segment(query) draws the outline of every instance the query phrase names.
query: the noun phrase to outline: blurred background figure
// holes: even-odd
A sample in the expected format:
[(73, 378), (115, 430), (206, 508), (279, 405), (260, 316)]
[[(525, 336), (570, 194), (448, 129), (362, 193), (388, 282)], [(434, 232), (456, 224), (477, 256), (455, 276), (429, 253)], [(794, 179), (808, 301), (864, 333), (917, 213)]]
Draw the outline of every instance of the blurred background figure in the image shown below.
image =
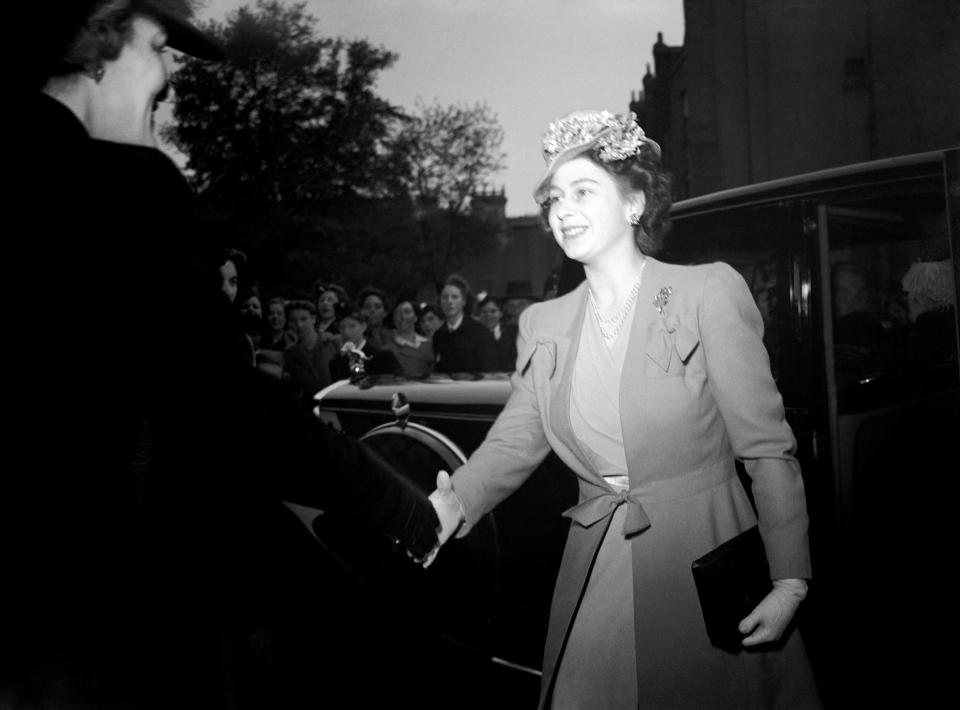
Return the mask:
[(398, 301), (392, 312), (392, 321), (395, 329), (392, 337), (386, 346), (395, 356), (398, 362), (400, 375), (409, 378), (417, 378), (429, 375), (433, 370), (435, 358), (431, 339), (416, 332), (416, 327), (420, 317), (419, 309), (413, 301), (407, 299)]
[(286, 310), (287, 300), (280, 296), (274, 296), (267, 301), (266, 309), (260, 341), (260, 346), (256, 353), (257, 367), (268, 374), (278, 378), (282, 378), (283, 366), (283, 353), (286, 348), (292, 346), (297, 340), (296, 335), (287, 327)]
[(902, 278), (902, 284), (907, 296), (911, 334), (910, 358), (912, 376), (918, 380), (917, 385), (924, 391), (950, 381), (951, 374), (956, 368), (956, 348), (953, 329), (955, 301), (953, 262), (948, 258), (929, 261), (918, 261), (913, 263)]
[(883, 370), (882, 357), (885, 346), (886, 333), (879, 315), (874, 309), (872, 292), (859, 265), (854, 262), (841, 262), (832, 266), (834, 343), (835, 356), (839, 378), (849, 385), (854, 385), (864, 379), (875, 375)]
[(372, 375), (379, 374), (399, 375), (399, 364), (393, 352), (377, 346), (369, 341), (366, 336), (368, 326), (364, 313), (350, 303), (338, 305), (337, 317), (340, 327), (340, 335), (342, 343), (330, 365), (331, 376), (335, 380), (354, 378), (357, 373), (351, 369), (351, 364), (362, 360), (364, 373)]
[(560, 276), (559, 272), (552, 272), (545, 280), (543, 292), (543, 300), (551, 300), (559, 295), (559, 290)]
[(295, 333), (287, 327), (286, 311), (287, 299), (281, 296), (274, 296), (267, 301), (266, 312), (264, 318), (264, 331), (262, 339), (262, 349), (274, 351), (282, 351), (297, 340)]
[(533, 293), (529, 281), (512, 281), (507, 283), (507, 291), (501, 302), (503, 313), (503, 324), (516, 325), (522, 312), (533, 303), (542, 300)]
[(246, 285), (242, 285), (238, 293), (237, 302), (242, 328), (250, 340), (255, 352), (259, 351), (262, 345), (263, 327), (263, 312), (261, 299), (257, 290)]
[(884, 327), (890, 330), (897, 330), (907, 326), (910, 322), (910, 318), (909, 307), (906, 298), (900, 295), (894, 295), (885, 297), (882, 306), (882, 320)]
[(336, 305), (347, 303), (349, 299), (346, 290), (337, 284), (326, 284), (317, 299), (317, 330), (324, 342), (331, 342), (336, 345), (340, 344), (339, 333), (339, 328), (336, 315)]
[(241, 277), (247, 265), (247, 258), (245, 253), (236, 249), (229, 248), (225, 250), (220, 267), (221, 283), (221, 290), (231, 303), (235, 302), (238, 294), (241, 281)]
[(367, 325), (366, 338), (375, 347), (382, 348), (391, 339), (393, 334), (389, 325), (385, 324), (390, 308), (390, 300), (384, 291), (375, 287), (367, 287), (360, 292), (359, 297), (360, 308), (366, 320)]
[(471, 317), (473, 306), (473, 295), (468, 283), (460, 275), (452, 275), (447, 278), (441, 291), (440, 303), (445, 323), (433, 334), (433, 346), (436, 358), (436, 371), (444, 373), (471, 373), (492, 372), (496, 370), (496, 360), (495, 343), (488, 329)]
[(496, 358), (495, 366), (497, 371), (510, 372), (514, 370), (517, 356), (516, 343), (518, 328), (516, 324), (502, 323), (503, 312), (498, 298), (488, 294), (480, 303), (479, 308), (479, 320), (490, 332), (495, 342)]
[(323, 341), (316, 329), (317, 309), (309, 300), (293, 300), (286, 305), (286, 318), (297, 338), (296, 342), (283, 350), (283, 367), (282, 378), (289, 383), (297, 397), (309, 400), (319, 391), (331, 383), (330, 364), (336, 352), (332, 344)]
[(443, 325), (444, 321), (443, 313), (437, 305), (430, 303), (421, 304), (418, 325), (420, 332), (426, 337), (431, 339), (438, 328)]

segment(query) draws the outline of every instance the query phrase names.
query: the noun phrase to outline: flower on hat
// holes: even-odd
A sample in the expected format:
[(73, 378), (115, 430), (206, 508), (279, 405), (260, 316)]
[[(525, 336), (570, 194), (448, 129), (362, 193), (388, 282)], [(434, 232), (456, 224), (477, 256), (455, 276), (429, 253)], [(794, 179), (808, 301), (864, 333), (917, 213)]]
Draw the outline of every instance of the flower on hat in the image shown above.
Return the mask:
[(544, 159), (549, 164), (556, 159), (559, 154), (568, 149), (596, 142), (598, 157), (605, 162), (619, 161), (637, 154), (643, 144), (648, 144), (659, 154), (659, 146), (647, 137), (636, 121), (636, 113), (616, 114), (605, 111), (578, 111), (550, 124), (542, 142)]

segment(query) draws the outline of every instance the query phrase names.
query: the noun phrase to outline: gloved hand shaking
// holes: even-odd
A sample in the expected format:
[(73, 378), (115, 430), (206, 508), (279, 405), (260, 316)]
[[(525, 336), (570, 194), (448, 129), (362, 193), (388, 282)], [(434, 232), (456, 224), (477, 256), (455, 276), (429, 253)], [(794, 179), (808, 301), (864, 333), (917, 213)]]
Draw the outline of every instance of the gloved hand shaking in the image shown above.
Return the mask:
[(459, 498), (454, 491), (451, 479), (447, 471), (439, 470), (437, 477), (437, 486), (434, 492), (430, 494), (429, 499), (433, 505), (440, 522), (440, 526), (437, 533), (437, 545), (421, 560), (417, 560), (425, 568), (430, 566), (435, 558), (440, 548), (450, 537), (454, 535), (465, 521), (465, 512)]

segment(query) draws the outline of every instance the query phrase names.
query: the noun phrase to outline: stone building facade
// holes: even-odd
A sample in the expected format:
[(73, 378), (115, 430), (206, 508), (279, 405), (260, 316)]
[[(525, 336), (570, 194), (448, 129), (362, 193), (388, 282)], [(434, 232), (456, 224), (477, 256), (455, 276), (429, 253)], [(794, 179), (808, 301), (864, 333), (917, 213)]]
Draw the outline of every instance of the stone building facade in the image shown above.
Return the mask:
[(665, 162), (677, 178), (677, 198), (831, 167), (960, 144), (960, 3), (950, 0), (908, 2), (878, 0), (684, 0), (686, 34), (682, 47), (667, 46), (660, 37), (653, 49), (654, 66), (643, 79), (643, 92), (629, 103), (648, 133), (663, 144)]

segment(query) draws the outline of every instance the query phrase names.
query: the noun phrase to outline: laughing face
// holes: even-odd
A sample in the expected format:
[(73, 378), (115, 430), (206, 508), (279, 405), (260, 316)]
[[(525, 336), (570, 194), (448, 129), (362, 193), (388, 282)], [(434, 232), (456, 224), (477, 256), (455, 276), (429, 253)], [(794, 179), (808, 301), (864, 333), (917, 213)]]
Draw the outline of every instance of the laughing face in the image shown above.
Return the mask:
[(634, 231), (629, 219), (632, 212), (643, 209), (643, 198), (640, 194), (629, 198), (623, 195), (615, 179), (606, 171), (588, 158), (578, 157), (560, 166), (553, 175), (548, 198), (549, 208), (548, 221), (556, 241), (569, 258), (588, 264), (603, 258), (617, 257), (626, 249), (635, 249)]

